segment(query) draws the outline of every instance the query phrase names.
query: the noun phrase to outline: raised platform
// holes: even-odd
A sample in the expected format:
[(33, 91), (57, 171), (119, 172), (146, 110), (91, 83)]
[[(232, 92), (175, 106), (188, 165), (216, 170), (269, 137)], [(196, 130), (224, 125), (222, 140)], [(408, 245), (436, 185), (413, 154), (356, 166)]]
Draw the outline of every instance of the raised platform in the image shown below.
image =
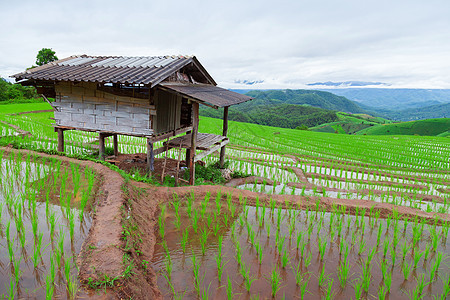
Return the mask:
[[(203, 133), (198, 133), (197, 135), (196, 150), (202, 150), (203, 152), (197, 154), (194, 158), (194, 162), (198, 161), (214, 152), (219, 150), (224, 146), (229, 143), (229, 139), (227, 137), (218, 135)], [(191, 133), (183, 136), (177, 137), (166, 142), (165, 142), (161, 148), (154, 150), (154, 155), (157, 155), (166, 151), (172, 148), (180, 148), (191, 149)]]
[[(223, 136), (205, 133), (198, 133), (197, 135), (196, 148), (199, 150), (209, 150), (212, 146), (226, 142), (222, 145), (228, 144), (228, 138)], [(168, 142), (168, 146), (172, 148), (179, 148), (181, 145), (181, 148), (191, 148), (191, 134), (186, 134), (188, 135), (181, 136), (173, 139)], [(166, 143), (163, 144), (166, 146)]]

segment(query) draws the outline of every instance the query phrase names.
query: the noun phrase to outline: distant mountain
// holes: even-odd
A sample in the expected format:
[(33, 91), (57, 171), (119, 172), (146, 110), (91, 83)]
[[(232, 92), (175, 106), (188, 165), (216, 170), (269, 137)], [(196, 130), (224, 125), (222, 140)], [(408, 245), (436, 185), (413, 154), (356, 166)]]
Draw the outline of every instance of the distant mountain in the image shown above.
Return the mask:
[(418, 108), (446, 103), (450, 103), (450, 89), (398, 89), (376, 88), (344, 88), (340, 89), (320, 89), (320, 90), (330, 92), (337, 95), (345, 97), (356, 102), (367, 109), (374, 108), (392, 110), (404, 110), (410, 108)]
[(379, 82), (373, 82), (359, 81), (355, 81), (335, 82), (328, 81), (326, 82), (318, 82), (306, 84), (309, 86), (327, 86), (342, 87), (351, 86), (355, 87), (370, 86), (389, 86), (390, 84)]
[(388, 117), (388, 118), (400, 121), (408, 121), (428, 119), (441, 118), (450, 118), (450, 103), (446, 103), (442, 104), (428, 106), (417, 108), (410, 108), (402, 110), (395, 110), (376, 109), (376, 112), (381, 115)]
[(327, 92), (315, 90), (290, 90), (288, 89), (284, 90), (268, 90), (264, 91), (260, 90), (255, 90), (245, 93), (255, 99), (238, 106), (243, 108), (254, 105), (255, 101), (261, 104), (270, 105), (276, 101), (280, 101), (285, 104), (308, 105), (324, 109), (333, 110), (351, 113), (368, 113), (368, 110), (362, 108), (356, 103), (344, 97)]

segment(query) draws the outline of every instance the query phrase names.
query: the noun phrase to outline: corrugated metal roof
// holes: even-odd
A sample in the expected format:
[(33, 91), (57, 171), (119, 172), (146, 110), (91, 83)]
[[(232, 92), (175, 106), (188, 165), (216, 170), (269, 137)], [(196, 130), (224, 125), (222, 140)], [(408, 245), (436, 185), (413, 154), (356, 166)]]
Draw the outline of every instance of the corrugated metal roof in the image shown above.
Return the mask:
[(187, 56), (164, 56), (142, 57), (126, 57), (92, 56), (82, 55), (80, 56), (74, 56), (53, 62), (12, 76), (19, 80), (22, 79), (47, 80), (64, 81), (80, 81), (91, 82), (114, 83), (149, 84), (153, 87), (178, 70), (191, 63), (194, 63), (208, 79), (210, 83), (216, 85), (212, 78), (200, 64), (195, 57)]
[(254, 98), (241, 94), (212, 85), (202, 84), (189, 84), (167, 83), (160, 84), (161, 87), (169, 90), (174, 91), (186, 97), (194, 99), (199, 101), (208, 103), (216, 107), (224, 107), (239, 104), (253, 99)]

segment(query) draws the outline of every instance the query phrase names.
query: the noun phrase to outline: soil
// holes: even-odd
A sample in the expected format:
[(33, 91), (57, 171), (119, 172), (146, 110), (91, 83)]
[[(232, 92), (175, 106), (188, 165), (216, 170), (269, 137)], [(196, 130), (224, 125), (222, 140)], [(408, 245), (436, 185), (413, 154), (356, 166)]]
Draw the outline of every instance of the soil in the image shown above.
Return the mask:
[[(155, 234), (159, 204), (171, 201), (175, 192), (182, 200), (194, 192), (196, 198), (205, 197), (208, 192), (214, 198), (219, 191), (224, 202), (229, 194), (234, 203), (239, 203), (240, 197), (247, 198), (247, 205), (255, 205), (257, 199), (262, 203), (268, 204), (272, 198), (283, 208), (295, 204), (300, 210), (309, 207), (313, 209), (317, 207), (322, 210), (330, 211), (339, 206), (346, 206), (348, 214), (354, 214), (357, 207), (380, 212), (380, 218), (386, 218), (395, 209), (403, 219), (413, 219), (417, 216), (425, 222), (434, 223), (437, 216), (444, 221), (450, 221), (450, 214), (430, 213), (411, 208), (384, 203), (376, 203), (367, 200), (349, 199), (339, 199), (327, 197), (316, 197), (285, 195), (268, 195), (226, 186), (203, 186), (157, 187), (142, 183), (132, 181), (125, 183), (124, 179), (116, 172), (103, 165), (88, 161), (82, 161), (60, 156), (54, 156), (21, 149), (20, 152), (45, 157), (53, 157), (59, 159), (65, 163), (76, 163), (83, 167), (89, 167), (93, 169), (101, 181), (97, 198), (97, 204), (91, 228), (78, 259), (80, 268), (79, 277), (84, 286), (79, 296), (97, 299), (119, 299), (132, 297), (136, 299), (162, 299), (162, 295), (157, 287), (154, 272), (150, 267), (144, 267), (145, 261), (149, 262), (152, 258), (156, 241)], [(133, 218), (139, 234), (135, 239), (141, 241), (137, 248), (129, 249), (123, 238), (123, 221)], [(146, 165), (144, 156), (138, 154), (133, 156), (118, 157), (117, 165), (121, 168), (130, 170), (134, 168), (144, 170)], [(97, 291), (88, 287), (89, 280), (104, 280), (106, 274), (110, 278), (117, 278), (111, 286), (107, 286), (105, 290)], [(136, 262), (129, 278), (123, 278), (125, 267), (123, 259), (125, 253), (129, 254)], [(176, 166), (175, 161), (168, 159), (166, 169), (166, 174), (171, 175)], [(163, 160), (155, 160), (155, 173), (162, 172)], [(9, 152), (18, 152), (19, 150), (7, 148), (0, 149)], [(239, 182), (245, 182), (245, 178)]]
[[(106, 157), (106, 161), (109, 161), (117, 166), (121, 169), (127, 172), (133, 172), (137, 170), (142, 175), (147, 173), (147, 157), (145, 153), (138, 153), (136, 154), (120, 154), (117, 156)], [(177, 173), (177, 167), (178, 161), (174, 159), (167, 158), (166, 163), (164, 158), (155, 158), (154, 163), (154, 169), (153, 174), (157, 180), (161, 181), (161, 175), (164, 169), (164, 176), (170, 176), (175, 177)], [(182, 178), (182, 175), (186, 166), (185, 161), (180, 161), (179, 168), (179, 178)]]

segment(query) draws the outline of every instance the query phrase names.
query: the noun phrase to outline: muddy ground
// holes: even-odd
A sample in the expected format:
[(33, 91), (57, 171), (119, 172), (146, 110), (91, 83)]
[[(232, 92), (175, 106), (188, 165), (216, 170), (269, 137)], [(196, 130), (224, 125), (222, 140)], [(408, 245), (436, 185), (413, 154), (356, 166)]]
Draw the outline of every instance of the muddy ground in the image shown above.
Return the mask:
[[(95, 171), (101, 183), (97, 197), (97, 202), (92, 226), (78, 258), (80, 271), (79, 276), (83, 286), (78, 295), (82, 299), (86, 298), (101, 299), (161, 299), (162, 295), (157, 287), (155, 274), (148, 264), (152, 259), (156, 238), (155, 234), (159, 204), (170, 202), (175, 192), (182, 200), (194, 192), (196, 198), (202, 198), (209, 192), (213, 198), (220, 191), (224, 202), (229, 193), (235, 203), (239, 203), (239, 197), (247, 197), (247, 205), (254, 205), (258, 197), (260, 202), (268, 203), (272, 198), (282, 206), (296, 204), (300, 209), (308, 207), (315, 209), (316, 205), (330, 212), (334, 205), (347, 207), (347, 213), (354, 213), (356, 207), (369, 209), (373, 206), (375, 211), (380, 211), (382, 218), (390, 215), (394, 207), (404, 219), (414, 219), (416, 215), (427, 222), (434, 222), (436, 216), (445, 221), (450, 221), (450, 214), (429, 213), (406, 207), (400, 207), (385, 203), (376, 203), (367, 200), (341, 199), (326, 197), (316, 197), (285, 195), (270, 195), (237, 189), (233, 187), (248, 182), (262, 182), (263, 178), (255, 177), (233, 180), (226, 186), (213, 185), (172, 187), (157, 187), (134, 181), (127, 182), (116, 172), (103, 165), (88, 161), (80, 161), (65, 157), (55, 157), (66, 163), (77, 163), (83, 167), (90, 167)], [(116, 164), (122, 169), (133, 168), (140, 165), (145, 166), (144, 156), (133, 157), (127, 156)], [(49, 158), (50, 155), (24, 150), (20, 152)], [(168, 163), (167, 174), (174, 171), (174, 161)], [(156, 173), (162, 170), (162, 162), (155, 162)], [(17, 152), (18, 150), (8, 148), (0, 148), (5, 151)]]

